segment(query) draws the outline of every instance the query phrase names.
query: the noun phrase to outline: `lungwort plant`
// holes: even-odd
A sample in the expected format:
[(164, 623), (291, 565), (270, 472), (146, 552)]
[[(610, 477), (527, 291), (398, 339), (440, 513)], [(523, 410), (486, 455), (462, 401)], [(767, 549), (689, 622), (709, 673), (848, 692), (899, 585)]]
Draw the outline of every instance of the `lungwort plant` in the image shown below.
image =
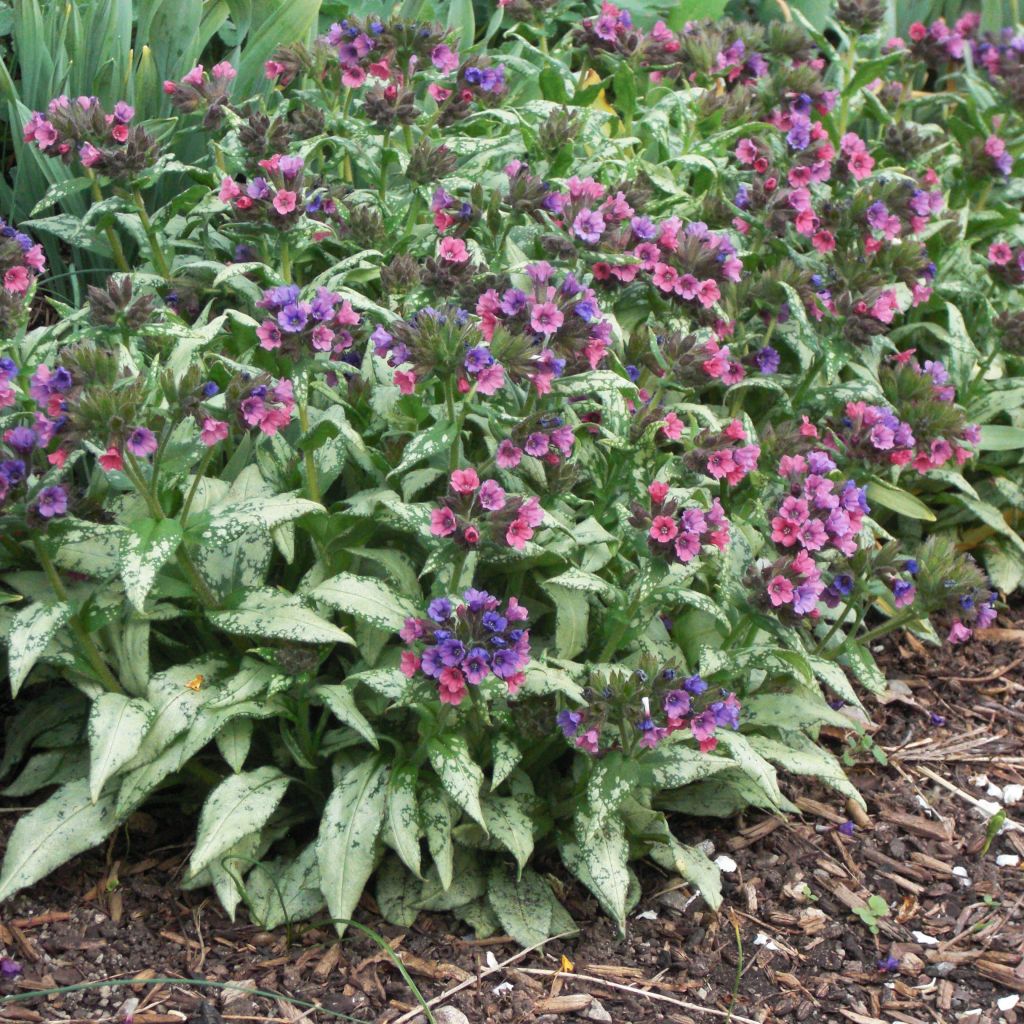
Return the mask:
[[(40, 800), (15, 826), (0, 875), (3, 899), (130, 822), (141, 807), (198, 821), (185, 885), (213, 887), (229, 914), (242, 905), (264, 927), (326, 913), (343, 931), (368, 885), (387, 920), (408, 927), (422, 910), (452, 911), (482, 936), (501, 930), (527, 945), (575, 928), (549, 881), (561, 862), (622, 928), (640, 893), (632, 863), (646, 857), (720, 906), (718, 869), (693, 840), (685, 815), (729, 816), (746, 807), (790, 812), (794, 777), (808, 777), (860, 803), (829, 743), (866, 727), (864, 696), (885, 690), (875, 643), (893, 629), (959, 644), (994, 621), (996, 597), (1022, 579), (1020, 308), (1018, 37), (984, 37), (973, 18), (888, 39), (872, 3), (844, 3), (829, 38), (791, 23), (638, 23), (624, 10), (517, 1), (500, 7), (482, 33), (460, 15), (447, 27), (381, 11), (322, 25), (319, 34), (268, 52), (262, 85), (231, 56), (165, 75), (166, 108), (141, 107), (131, 93), (56, 94), (18, 113), (22, 154), (54, 181), (27, 223), (1, 229), (0, 614), (12, 700), (1, 767), (6, 797)], [(104, 266), (79, 302), (43, 301), (42, 239), (59, 240), (64, 258)], [(997, 589), (967, 551), (980, 547)], [(73, 232), (65, 202), (83, 201)], [(927, 91), (948, 75), (955, 91)]]

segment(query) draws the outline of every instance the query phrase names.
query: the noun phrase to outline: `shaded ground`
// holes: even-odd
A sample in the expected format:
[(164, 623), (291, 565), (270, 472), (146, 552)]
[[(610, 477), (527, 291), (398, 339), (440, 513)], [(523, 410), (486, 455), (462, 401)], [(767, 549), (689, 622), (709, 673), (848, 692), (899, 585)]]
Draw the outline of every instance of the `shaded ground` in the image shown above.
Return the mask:
[[(568, 907), (582, 926), (582, 935), (493, 969), (518, 953), (510, 941), (470, 941), (459, 923), (442, 915), (424, 916), (408, 933), (379, 923), (368, 900), (360, 916), (388, 937), (427, 999), (468, 983), (447, 1000), (474, 1024), (535, 1024), (592, 1020), (631, 1024), (725, 1021), (736, 991), (732, 1020), (928, 1024), (1024, 1024), (1024, 831), (1002, 831), (983, 855), (990, 810), (975, 805), (1002, 796), (1012, 817), (1024, 820), (1024, 613), (1018, 612), (964, 651), (935, 652), (905, 638), (883, 656), (892, 683), (887, 703), (875, 709), (874, 742), (887, 753), (888, 765), (863, 752), (851, 772), (871, 812), (848, 838), (835, 829), (849, 814), (833, 794), (808, 786), (788, 788), (805, 819), (788, 821), (754, 814), (734, 823), (695, 822), (690, 841), (705, 840), (737, 864), (726, 876), (726, 909), (717, 916), (652, 868), (643, 878), (645, 895), (622, 941), (581, 890), (567, 890)], [(414, 1017), (415, 999), (388, 956), (359, 934), (338, 945), (328, 931), (314, 930), (293, 937), (228, 922), (206, 892), (184, 893), (174, 887), (190, 852), (183, 845), (163, 845), (155, 822), (151, 833), (121, 834), (104, 852), (87, 855), (2, 908), (0, 946), (25, 966), (22, 978), (0, 984), (0, 995), (108, 979), (197, 978), (274, 991), (364, 1021), (394, 1024)], [(292, 1002), (164, 981), (158, 985), (110, 986), (0, 1006), (0, 1018), (29, 1021), (61, 1019), (122, 1020), (132, 1012), (135, 1024), (260, 1020), (297, 1021), (308, 1011)], [(876, 921), (877, 935), (853, 911), (874, 894), (886, 900), (892, 912)], [(1, 808), (0, 843), (14, 822), (11, 808)], [(321, 1010), (311, 1010), (310, 1021), (340, 1019)], [(888, 956), (892, 971), (879, 971), (878, 961)]]

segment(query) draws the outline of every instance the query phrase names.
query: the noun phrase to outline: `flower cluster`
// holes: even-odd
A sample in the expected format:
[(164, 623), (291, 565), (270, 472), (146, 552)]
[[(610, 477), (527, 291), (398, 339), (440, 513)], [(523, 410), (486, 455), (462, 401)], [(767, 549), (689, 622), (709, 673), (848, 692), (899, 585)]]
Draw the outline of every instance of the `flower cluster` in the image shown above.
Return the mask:
[[(693, 447), (684, 457), (688, 466), (730, 486), (736, 486), (750, 473), (757, 468), (761, 450), (758, 444), (750, 442), (746, 429), (738, 419), (733, 419), (722, 431), (702, 430), (694, 438)], [(668, 413), (663, 431), (670, 440), (677, 441), (682, 434), (682, 422), (675, 413)]]
[(495, 462), (500, 469), (510, 470), (519, 466), (525, 455), (542, 461), (547, 465), (558, 466), (571, 455), (576, 440), (573, 429), (559, 416), (542, 414), (517, 424), (510, 434), (499, 442), (495, 455)]
[(489, 539), (496, 544), (522, 550), (543, 521), (544, 514), (537, 497), (510, 496), (494, 479), (480, 480), (476, 471), (471, 468), (455, 471), (450, 475), (448, 492), (440, 506), (431, 511), (431, 533), (438, 537), (451, 537), (456, 544), (469, 549), (477, 547), (483, 539)]
[(629, 524), (646, 532), (648, 550), (653, 554), (670, 562), (688, 563), (700, 554), (704, 545), (709, 545), (720, 551), (724, 551), (730, 540), (730, 524), (718, 497), (712, 500), (710, 510), (696, 505), (684, 506), (674, 498), (670, 498), (668, 485), (660, 481), (654, 481), (647, 487), (651, 503), (650, 512), (634, 500)]
[(315, 212), (319, 207), (318, 198), (304, 188), (304, 160), (301, 156), (276, 154), (258, 163), (264, 173), (241, 185), (230, 176), (224, 176), (218, 194), (220, 200), (229, 205), (238, 219), (248, 222), (266, 223), (277, 230), (288, 230), (298, 223), (304, 212)]
[(145, 129), (132, 123), (135, 116), (135, 109), (123, 101), (116, 103), (111, 113), (106, 112), (96, 97), (80, 96), (72, 100), (63, 95), (50, 102), (46, 113), (33, 113), (25, 123), (23, 134), (24, 141), (35, 145), (41, 152), (58, 157), (68, 164), (78, 160), (84, 168), (116, 180), (130, 180), (155, 162), (159, 149), (157, 142)]
[(284, 285), (265, 290), (257, 306), (270, 314), (257, 329), (259, 344), (264, 350), (277, 351), (291, 361), (307, 358), (312, 354), (323, 354), (336, 361), (344, 358), (354, 345), (354, 337), (348, 328), (358, 325), (362, 320), (349, 301), (323, 287), (317, 289), (314, 298), (302, 299), (297, 285)]
[(496, 289), (487, 289), (477, 300), (476, 311), (481, 319), (481, 329), (487, 341), (494, 341), (499, 328), (508, 336), (501, 347), (510, 353), (505, 362), (512, 377), (529, 379), (539, 394), (549, 393), (553, 380), (566, 372), (573, 373), (597, 368), (604, 359), (610, 343), (611, 325), (602, 313), (593, 290), (581, 284), (571, 272), (566, 274), (560, 284), (554, 283), (555, 270), (547, 261), (527, 265), (525, 271), (534, 286), (528, 291), (513, 287), (500, 294)]
[(458, 392), (465, 393), (474, 388), (479, 393), (490, 397), (505, 385), (505, 370), (489, 346), (490, 338), (464, 309), (448, 307), (439, 310), (428, 306), (419, 310), (406, 320), (394, 322), (387, 327), (378, 326), (371, 335), (377, 357), (385, 359), (394, 370), (394, 382), (403, 394), (413, 394), (418, 386), (432, 377), (447, 382), (455, 381)]
[(467, 685), (477, 687), (492, 675), (507, 687), (508, 694), (515, 696), (525, 679), (524, 671), (530, 659), (529, 631), (525, 625), (528, 615), (527, 609), (512, 596), (507, 600), (504, 611), (500, 611), (500, 600), (485, 591), (470, 588), (462, 594), (462, 602), (455, 604), (447, 598), (437, 598), (428, 605), (427, 618), (408, 618), (399, 634), (411, 648), (402, 653), (401, 670), (410, 680), (423, 675), (436, 683), (440, 702), (458, 706), (468, 693)]
[(990, 243), (987, 252), (989, 273), (997, 280), (1014, 287), (1024, 284), (1024, 246), (1018, 246), (1014, 247), (1004, 241)]
[(195, 66), (177, 82), (168, 80), (163, 82), (163, 90), (176, 110), (184, 114), (203, 111), (203, 127), (208, 129), (219, 127), (230, 104), (231, 83), (237, 76), (237, 70), (229, 61), (223, 61), (216, 64), (207, 73), (201, 64)]
[[(705, 680), (696, 674), (685, 676), (674, 666), (657, 669), (637, 669), (624, 679), (617, 673), (599, 690), (593, 687), (586, 689), (587, 706), (577, 709), (564, 709), (557, 714), (555, 723), (575, 749), (594, 755), (613, 749), (653, 749), (670, 736), (683, 730), (696, 741), (702, 753), (712, 752), (718, 743), (715, 733), (720, 728), (738, 729), (742, 704), (734, 693), (724, 690), (713, 691)], [(634, 733), (623, 733), (624, 724), (638, 714)]]
[(45, 271), (46, 263), (41, 245), (35, 243), (30, 236), (16, 229), (0, 217), (0, 280), (2, 284), (0, 291), (0, 337), (9, 338), (23, 325), (32, 286), (38, 276)]
[(921, 602), (930, 612), (944, 612), (952, 618), (946, 639), (952, 644), (963, 643), (970, 639), (975, 628), (989, 628), (996, 620), (995, 604), (998, 596), (992, 589), (987, 577), (970, 555), (958, 553), (950, 539), (932, 536), (922, 545), (913, 566)]
[[(272, 436), (288, 425), (294, 412), (295, 402), (292, 382), (288, 379), (274, 380), (267, 375), (255, 380), (243, 380), (228, 391), (229, 404), (235, 405), (240, 423), (249, 428), (257, 428), (264, 434)], [(204, 444), (213, 445), (227, 436), (229, 425), (208, 417), (204, 422), (202, 438)]]

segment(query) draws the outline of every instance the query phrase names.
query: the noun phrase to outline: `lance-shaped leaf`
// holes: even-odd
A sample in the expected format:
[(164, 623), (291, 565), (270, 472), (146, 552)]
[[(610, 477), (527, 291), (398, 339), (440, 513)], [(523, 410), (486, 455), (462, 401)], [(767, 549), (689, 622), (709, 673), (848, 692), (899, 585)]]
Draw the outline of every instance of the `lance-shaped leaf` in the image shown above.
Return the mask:
[(210, 621), (226, 632), (238, 635), (303, 643), (353, 643), (352, 638), (343, 630), (322, 618), (306, 606), (300, 597), (270, 588), (261, 588), (247, 594), (241, 603), (235, 609), (207, 612)]
[(379, 579), (347, 573), (342, 573), (322, 583), (312, 591), (312, 597), (338, 610), (349, 614), (379, 629), (395, 632), (401, 629), (406, 619), (419, 615), (419, 609)]
[(371, 757), (350, 770), (331, 794), (323, 814), (316, 846), (323, 895), (339, 935), (344, 933), (352, 913), (374, 868), (376, 840), (383, 823), (389, 770), (379, 757)]
[(419, 815), (417, 797), (418, 767), (410, 762), (399, 762), (392, 769), (387, 792), (387, 833), (391, 845), (408, 869), (417, 877), (421, 877), (421, 861), (420, 838), (422, 831)]
[(517, 878), (510, 865), (500, 862), (493, 865), (488, 878), (487, 899), (505, 931), (524, 947), (532, 947), (542, 943), (551, 937), (551, 892), (546, 882), (534, 871), (528, 869)]
[(253, 529), (262, 529), (266, 531), (307, 514), (323, 513), (325, 508), (317, 503), (291, 495), (272, 495), (257, 497), (218, 506), (210, 512), (199, 533), (199, 539), (203, 545), (220, 546), (237, 539)]
[(146, 599), (155, 582), (158, 572), (173, 555), (182, 541), (183, 533), (177, 520), (167, 519), (162, 520), (144, 519), (133, 523), (122, 537), (119, 555), (119, 570), (128, 598), (138, 611), (143, 611)]
[(16, 696), (29, 673), (57, 633), (70, 618), (71, 608), (66, 602), (50, 604), (37, 603), (20, 610), (13, 617), (7, 639), (9, 675), (12, 695)]
[(229, 776), (215, 788), (206, 801), (201, 813), (197, 841), (190, 862), (190, 872), (194, 875), (213, 860), (227, 851), (244, 836), (261, 828), (271, 817), (283, 797), (290, 780), (278, 769), (272, 766), (264, 766), (253, 771)]
[(483, 805), (483, 814), (490, 834), (513, 854), (517, 864), (520, 877), (534, 849), (533, 829), (530, 817), (515, 797), (490, 797)]
[(370, 723), (358, 708), (351, 687), (343, 684), (317, 686), (314, 692), (340, 721), (354, 729), (376, 749), (379, 745), (376, 735)]
[(456, 803), (486, 831), (487, 827), (480, 803), (480, 790), (483, 783), (483, 772), (472, 759), (465, 739), (459, 735), (450, 734), (431, 738), (428, 742), (427, 751), (431, 764), (446, 790)]
[(91, 797), (88, 781), (83, 778), (64, 785), (50, 796), (45, 802), (20, 818), (10, 837), (0, 874), (0, 901), (41, 879), (62, 864), (99, 843), (114, 829), (118, 822), (113, 795), (109, 794), (94, 803)]
[(98, 801), (107, 780), (132, 759), (138, 750), (156, 714), (155, 709), (146, 701), (115, 693), (104, 693), (94, 700), (89, 714), (88, 731), (90, 754), (90, 794), (94, 803)]

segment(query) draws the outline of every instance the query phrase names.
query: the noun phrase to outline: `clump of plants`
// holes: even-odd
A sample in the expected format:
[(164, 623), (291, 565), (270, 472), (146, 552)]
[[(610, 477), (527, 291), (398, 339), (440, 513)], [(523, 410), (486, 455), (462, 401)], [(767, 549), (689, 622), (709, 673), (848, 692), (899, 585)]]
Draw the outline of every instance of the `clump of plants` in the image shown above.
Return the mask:
[[(1019, 458), (1024, 434), (1015, 160), (1022, 146), (1014, 35), (984, 36), (972, 18), (887, 39), (865, 5), (843, 4), (830, 37), (797, 23), (649, 22), (607, 3), (576, 20), (560, 5), (505, 5), (479, 31), (469, 16), (446, 27), (387, 12), (339, 21), (269, 54), (260, 85), (227, 58), (163, 83), (170, 118), (140, 117), (128, 103), (62, 95), (25, 117), (23, 147), (55, 177), (26, 223), (0, 229), (0, 617), (12, 703), (1, 766), (8, 796), (41, 798), (15, 827), (0, 874), (3, 899), (109, 835), (141, 807), (171, 809), (198, 824), (185, 885), (212, 886), (229, 914), (242, 905), (264, 927), (326, 913), (343, 931), (368, 885), (387, 920), (408, 927), (422, 910), (451, 911), (482, 936), (505, 931), (526, 946), (575, 928), (546, 877), (559, 862), (623, 929), (640, 890), (632, 864), (643, 857), (689, 881), (713, 909), (723, 900), (716, 866), (688, 837), (687, 814), (728, 816), (747, 806), (788, 811), (790, 776), (808, 776), (859, 802), (823, 730), (861, 731), (865, 696), (886, 689), (873, 652), (879, 637), (904, 628), (931, 642), (966, 642), (1024, 577)], [(38, 237), (104, 263), (77, 304), (53, 297)], [(69, 237), (67, 207), (88, 191), (94, 235)], [(931, 93), (936, 66), (966, 88)]]

